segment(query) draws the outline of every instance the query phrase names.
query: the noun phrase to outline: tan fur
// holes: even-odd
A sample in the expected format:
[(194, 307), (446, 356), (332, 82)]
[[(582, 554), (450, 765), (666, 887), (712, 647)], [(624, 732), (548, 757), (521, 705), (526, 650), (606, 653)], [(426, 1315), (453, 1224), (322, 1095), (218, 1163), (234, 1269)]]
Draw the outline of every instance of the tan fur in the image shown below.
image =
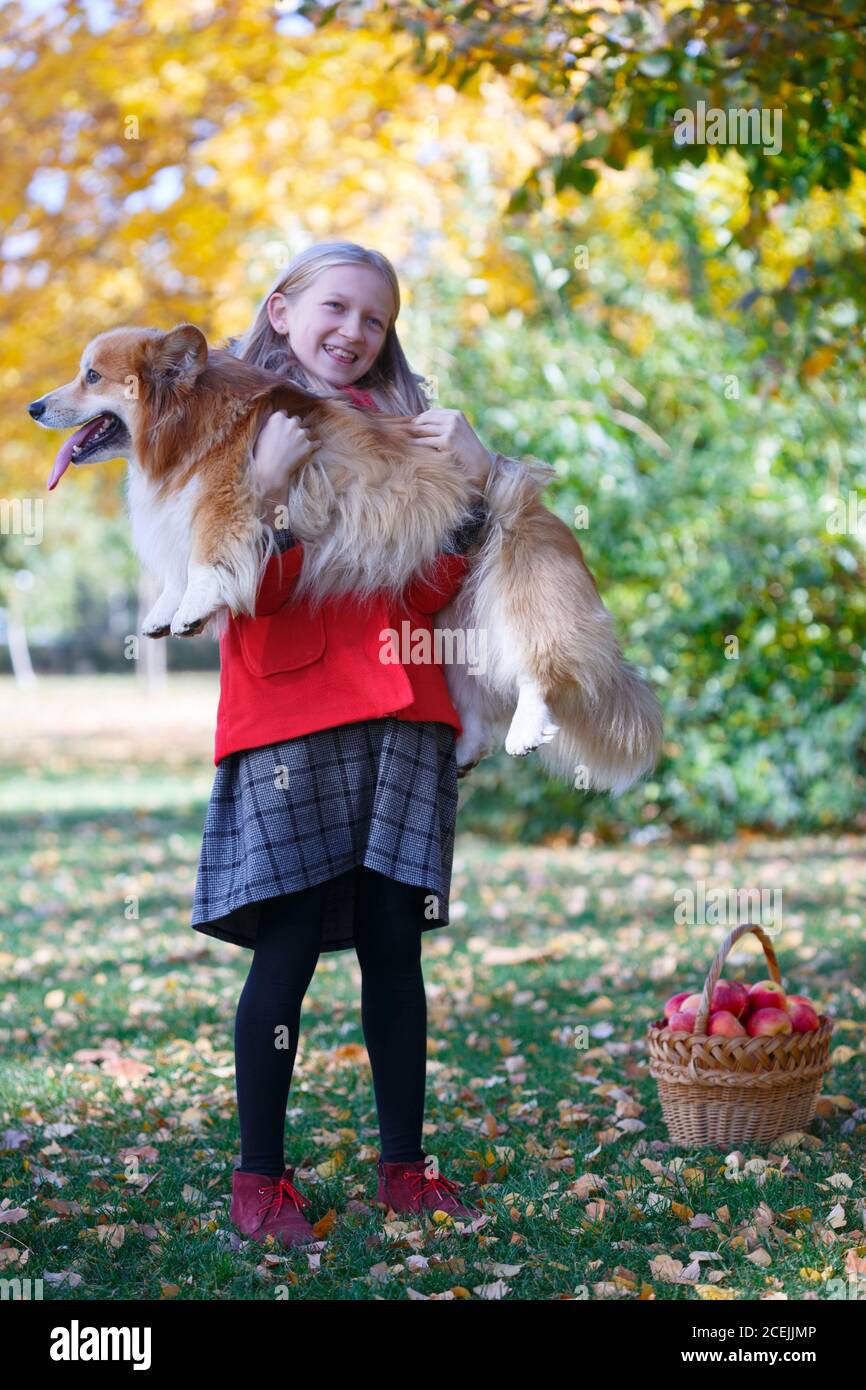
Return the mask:
[[(582, 787), (622, 792), (657, 763), (663, 730), (660, 707), (650, 687), (623, 656), (612, 623), (575, 537), (564, 523), (540, 502), (541, 489), (557, 474), (549, 465), (501, 457), (487, 494), (492, 519), (468, 577), (452, 604), (436, 616), (442, 628), (478, 627), (487, 634), (487, 664), (482, 677), (469, 674), (465, 664), (449, 667), (447, 675), (465, 730), (457, 755), (470, 765), (495, 745), (495, 730), (511, 722), (522, 679), (527, 675), (535, 682), (559, 732), (549, 741), (539, 741), (540, 756), (551, 773)], [(477, 710), (481, 730), (474, 740), (472, 711)]]
[[(109, 410), (127, 425), (139, 493), (159, 521), (164, 506), (190, 505), (191, 525), (183, 595), (168, 580), (148, 635), (172, 633), (222, 635), (229, 612), (252, 614), (262, 574), (275, 548), (251, 482), (252, 446), (265, 419), (277, 409), (301, 417), (321, 446), (290, 480), (286, 525), (305, 546), (298, 591), (314, 603), (336, 593), (401, 595), (412, 577), (426, 572), (448, 536), (463, 521), (472, 496), (469, 483), (452, 461), (412, 439), (407, 418), (362, 413), (337, 397), (321, 398), (219, 350), (208, 352), (204, 336), (191, 324), (166, 333), (130, 327), (99, 335), (85, 350), (79, 379), (45, 397), (51, 427), (79, 424)], [(474, 674), (465, 661), (446, 665), (446, 678), (465, 729), (456, 749), (460, 767), (469, 768), (495, 746), (495, 731), (511, 719), (505, 747), (519, 755), (537, 746), (550, 771), (578, 785), (622, 791), (655, 765), (662, 740), (661, 714), (654, 693), (622, 655), (611, 621), (574, 535), (539, 497), (554, 469), (500, 457), (487, 491), (491, 520), (461, 592), (435, 619), (438, 628), (480, 632), (486, 640), (486, 667)], [(138, 546), (146, 565), (156, 539), (146, 537)], [(97, 389), (83, 380), (91, 366), (103, 377)]]

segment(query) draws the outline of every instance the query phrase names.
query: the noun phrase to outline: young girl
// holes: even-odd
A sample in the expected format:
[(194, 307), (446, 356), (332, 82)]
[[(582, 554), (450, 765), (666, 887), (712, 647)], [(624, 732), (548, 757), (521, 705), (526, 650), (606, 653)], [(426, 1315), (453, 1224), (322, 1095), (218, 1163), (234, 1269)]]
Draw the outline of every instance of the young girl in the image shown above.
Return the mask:
[(413, 582), (405, 596), (413, 612), (383, 602), (361, 605), (350, 595), (328, 600), (317, 613), (290, 598), (304, 548), (278, 525), (291, 471), (310, 456), (314, 447), (299, 422), (279, 412), (266, 422), (254, 449), (256, 479), (280, 553), (272, 557), (260, 586), (255, 617), (232, 618), (220, 643), (221, 679), (215, 755), (217, 771), (204, 828), (192, 919), (195, 929), (254, 951), (235, 1021), (236, 1080), (242, 1160), (234, 1172), (231, 1219), (245, 1236), (290, 1245), (315, 1238), (303, 1210), (312, 1204), (294, 1185), (294, 1166), (284, 1166), (284, 1124), (297, 1046), (302, 1002), (321, 952), (356, 948), (362, 976), (361, 1018), (372, 1069), (381, 1142), (377, 1198), (397, 1211), (441, 1210), (467, 1220), (481, 1213), (453, 1195), (460, 1184), (439, 1174), (421, 1146), (426, 1068), (426, 999), (421, 963), (421, 932), (447, 923), (457, 797), (455, 742), (461, 727), (439, 664), (383, 664), (379, 632), (410, 617), (415, 629), (456, 594), (469, 566), (464, 553), (485, 522), (483, 492), (492, 458), (459, 411), (429, 408), (394, 331), (401, 301), (395, 271), (385, 256), (348, 242), (313, 245), (295, 258), (264, 300), (247, 335), (228, 344), (241, 359), (280, 371), (313, 392), (344, 391), (356, 406), (415, 417), (413, 433), (432, 448), (448, 451), (473, 481), (480, 497), (474, 520), (450, 540), (430, 580)]

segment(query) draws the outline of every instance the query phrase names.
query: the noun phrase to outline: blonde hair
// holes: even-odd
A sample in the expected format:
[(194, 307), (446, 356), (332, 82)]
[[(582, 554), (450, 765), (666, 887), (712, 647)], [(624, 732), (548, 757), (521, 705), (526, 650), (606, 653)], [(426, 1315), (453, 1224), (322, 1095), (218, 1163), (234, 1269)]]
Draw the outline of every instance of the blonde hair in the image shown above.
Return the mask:
[(394, 327), (401, 303), (397, 277), (391, 262), (382, 254), (354, 243), (337, 241), (314, 244), (297, 254), (286, 269), (279, 274), (259, 306), (252, 324), (245, 334), (225, 340), (225, 348), (239, 359), (282, 374), (307, 389), (311, 389), (302, 367), (283, 334), (274, 329), (269, 318), (267, 308), (271, 296), (278, 292), (289, 298), (306, 290), (322, 272), (335, 266), (349, 264), (366, 265), (380, 273), (390, 290), (395, 308), (387, 329), (383, 345), (372, 367), (352, 385), (370, 393), (380, 408), (389, 413), (414, 416), (427, 410), (431, 404), (419, 385), (426, 378), (411, 370)]

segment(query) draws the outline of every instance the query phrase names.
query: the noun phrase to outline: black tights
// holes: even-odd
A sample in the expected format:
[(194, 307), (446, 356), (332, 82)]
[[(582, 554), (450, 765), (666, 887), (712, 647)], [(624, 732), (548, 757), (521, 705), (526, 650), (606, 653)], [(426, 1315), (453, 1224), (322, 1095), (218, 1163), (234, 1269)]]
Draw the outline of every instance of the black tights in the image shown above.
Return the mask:
[[(362, 975), (361, 1016), (365, 1044), (371, 1061), (383, 1159), (392, 1162), (424, 1158), (421, 1142), (426, 1074), (427, 1005), (421, 963), (421, 938), (427, 889), (396, 881), (363, 865), (355, 869), (355, 944)], [(235, 1023), (236, 1084), (241, 1138), (241, 1169), (278, 1177), (284, 1172), (284, 1131), (287, 1102), (298, 1044), (301, 1006), (319, 957), (321, 921), (328, 884), (324, 883), (263, 901), (252, 965), (239, 1000)]]

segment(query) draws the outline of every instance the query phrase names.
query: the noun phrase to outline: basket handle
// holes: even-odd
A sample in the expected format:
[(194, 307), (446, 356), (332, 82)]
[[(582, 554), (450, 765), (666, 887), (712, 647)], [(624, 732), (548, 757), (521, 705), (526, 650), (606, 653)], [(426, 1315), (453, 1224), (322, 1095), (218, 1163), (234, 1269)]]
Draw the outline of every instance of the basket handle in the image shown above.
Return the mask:
[(763, 948), (770, 974), (774, 982), (781, 985), (781, 974), (776, 955), (771, 942), (763, 928), (755, 924), (743, 923), (732, 928), (721, 943), (709, 969), (704, 985), (693, 1031), (697, 1034), (705, 1033), (710, 1011), (710, 1003), (715, 986), (720, 978), (725, 961), (734, 943), (746, 932), (752, 932), (757, 936)]

